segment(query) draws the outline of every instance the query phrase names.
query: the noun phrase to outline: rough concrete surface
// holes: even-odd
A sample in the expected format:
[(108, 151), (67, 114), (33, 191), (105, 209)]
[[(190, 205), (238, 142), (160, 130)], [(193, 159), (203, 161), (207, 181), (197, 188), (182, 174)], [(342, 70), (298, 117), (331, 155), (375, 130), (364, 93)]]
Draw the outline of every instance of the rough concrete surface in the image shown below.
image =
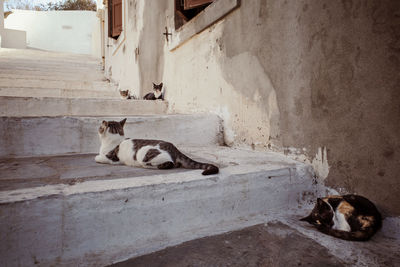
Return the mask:
[[(73, 154), (75, 155), (57, 156), (30, 157), (11, 159), (0, 159), (0, 191), (28, 188), (50, 185), (61, 184), (71, 185), (85, 181), (96, 180), (115, 179), (129, 177), (151, 176), (160, 174), (160, 170), (136, 168), (120, 165), (115, 165), (99, 164), (94, 161), (95, 154)], [(174, 169), (170, 170), (164, 170), (163, 173), (171, 173), (185, 171), (185, 169)]]
[(111, 265), (109, 266), (118, 267), (150, 266), (155, 267), (168, 266), (172, 267), (195, 266), (302, 266), (344, 266), (345, 262), (339, 258), (334, 256), (325, 248), (313, 240), (306, 237), (295, 230), (287, 226), (280, 223), (273, 223), (266, 225), (260, 225), (254, 226), (237, 231), (215, 236), (207, 237), (191, 241), (153, 253), (122, 262)]
[[(38, 89), (65, 89), (78, 90), (86, 90), (104, 92), (116, 92), (116, 86), (104, 80), (100, 81), (87, 79), (80, 80), (76, 79), (76, 80), (63, 79), (51, 77), (47, 77), (47, 79), (37, 78), (32, 77), (28, 75), (27, 79), (20, 76), (12, 75), (8, 76), (3, 74), (0, 78), (0, 83), (2, 87), (20, 89), (26, 88), (25, 92), (29, 95), (29, 88)], [(48, 96), (46, 95), (39, 95), (42, 96)], [(25, 64), (22, 61), (21, 64)], [(60, 77), (62, 74), (60, 72)]]
[[(308, 201), (321, 193), (317, 184), (312, 182), (312, 173), (309, 166), (290, 160), (279, 154), (224, 148), (205, 148), (182, 148), (183, 151), (197, 159), (203, 159), (216, 164), (221, 167), (219, 175), (203, 176), (199, 170), (143, 172), (146, 170), (136, 170), (147, 176), (134, 176), (136, 169), (132, 168), (133, 175), (125, 175), (128, 171), (124, 166), (94, 165), (91, 161), (87, 169), (83, 167), (91, 158), (85, 159), (73, 169), (74, 159), (70, 163), (62, 157), (58, 159), (58, 168), (53, 159), (32, 166), (27, 160), (17, 167), (10, 161), (6, 162), (6, 167), (2, 169), (10, 179), (1, 179), (4, 186), (0, 194), (0, 231), (1, 235), (0, 258), (5, 266), (27, 266), (38, 263), (44, 266), (52, 265), (63, 266), (101, 266), (158, 250), (190, 240), (234, 230), (261, 223), (308, 206)], [(41, 173), (48, 176), (51, 184), (44, 186), (35, 181)], [(17, 179), (29, 175), (21, 170), (25, 167), (33, 178), (27, 179), (20, 183)], [(81, 177), (65, 184), (62, 178)], [(122, 178), (114, 178), (113, 174), (126, 176)], [(92, 172), (98, 173), (94, 178)]]
[[(114, 180), (121, 182), (118, 178), (136, 177), (140, 181), (145, 181), (147, 177), (155, 175), (166, 175), (174, 180), (173, 175), (168, 174), (191, 171), (186, 179), (197, 179), (202, 176), (200, 170), (189, 170), (181, 169), (163, 170), (138, 168), (119, 165), (99, 164), (94, 161), (95, 154), (73, 154), (69, 155), (14, 158), (6, 158), (0, 159), (0, 192), (4, 192), (0, 196), (0, 202), (16, 201), (26, 199), (31, 191), (33, 199), (55, 193), (62, 193), (59, 188), (50, 185), (76, 185), (78, 188), (80, 183), (96, 180), (107, 180), (110, 184)], [(250, 172), (256, 173), (262, 170), (284, 170), (277, 173), (277, 177), (290, 175), (290, 169), (294, 168), (300, 176), (309, 177), (308, 166), (300, 164), (277, 153), (265, 152), (259, 152), (243, 149), (213, 146), (198, 147), (194, 146), (177, 146), (183, 153), (198, 161), (213, 163), (220, 167), (220, 174), (226, 175)], [(159, 177), (144, 183), (147, 184), (156, 183), (162, 181)], [(90, 187), (86, 187), (85, 191), (90, 191)], [(180, 177), (186, 177), (183, 173)], [(275, 175), (268, 178), (275, 178)]]
[(68, 54), (34, 50), (5, 49), (1, 47), (0, 52), (0, 116), (6, 117), (77, 116), (116, 116), (148, 114), (165, 114), (168, 104), (164, 101), (129, 101), (120, 99), (120, 95), (117, 86), (109, 81), (104, 77), (102, 65), (99, 59), (86, 55), (72, 55)]
[[(30, 88), (22, 87), (24, 88), (6, 87), (2, 87), (0, 90), (0, 95), (3, 96), (29, 97), (37, 97), (70, 98), (85, 98), (116, 99), (120, 99), (119, 93), (115, 90), (105, 91), (93, 90), (81, 89), (77, 90), (73, 89), (45, 88)], [(2, 84), (1, 80), (0, 84)]]
[(25, 49), (12, 49), (0, 48), (0, 77), (5, 78), (22, 78), (26, 75), (30, 76), (33, 80), (40, 79), (52, 81), (53, 80), (64, 81), (65, 76), (67, 80), (82, 81), (102, 81), (107, 84), (102, 71), (101, 63), (99, 59), (91, 56), (55, 52)]
[[(341, 243), (345, 249), (355, 254), (351, 257), (335, 253), (317, 241), (289, 225), (281, 222), (269, 222), (271, 223), (257, 225), (237, 231), (190, 241), (163, 250), (110, 265), (114, 267), (128, 267), (150, 266), (154, 267), (169, 266), (179, 267), (190, 266), (316, 266), (399, 266), (400, 260), (399, 243), (394, 243), (390, 237), (384, 237), (381, 232), (369, 242), (359, 243), (337, 240), (328, 236), (322, 237), (332, 243)], [(360, 256), (369, 259), (365, 262), (357, 260)], [(292, 223), (299, 225), (299, 220)]]
[(137, 100), (127, 101), (129, 100), (116, 99), (76, 98), (78, 99), (70, 98), (34, 97), (18, 97), (0, 96), (0, 103), (1, 107), (0, 112), (0, 117), (42, 117), (65, 116), (124, 116), (160, 114), (165, 114), (168, 104), (166, 101), (155, 101)]
[[(92, 180), (109, 180), (130, 177), (149, 177), (153, 175), (177, 173), (189, 170), (183, 168), (167, 170), (136, 168), (123, 165), (119, 165), (99, 164), (94, 161), (95, 154), (71, 154), (73, 155), (48, 156), (13, 158), (0, 158), (0, 191), (5, 191), (18, 189), (38, 187), (47, 185), (64, 184), (71, 185)], [(227, 158), (222, 158), (222, 154), (226, 154), (226, 149), (222, 148), (218, 149), (214, 148), (200, 149), (193, 147), (185, 147), (181, 150), (189, 156), (196, 160), (204, 162), (210, 162), (215, 159), (220, 164), (222, 168), (228, 165), (233, 165), (237, 164), (233, 158), (227, 162)], [(235, 160), (240, 162), (240, 159)], [(208, 161), (205, 157), (209, 158)], [(200, 154), (201, 156), (195, 156)]]

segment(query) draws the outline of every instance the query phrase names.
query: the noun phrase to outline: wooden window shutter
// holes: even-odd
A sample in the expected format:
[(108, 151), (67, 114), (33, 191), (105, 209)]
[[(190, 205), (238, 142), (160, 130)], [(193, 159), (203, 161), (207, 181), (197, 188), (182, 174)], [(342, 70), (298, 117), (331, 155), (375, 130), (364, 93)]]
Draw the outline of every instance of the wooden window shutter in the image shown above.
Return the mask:
[(209, 3), (211, 3), (215, 0), (183, 0), (184, 4), (184, 10), (187, 10), (199, 7)]
[(111, 5), (111, 13), (112, 25), (111, 30), (112, 28), (111, 35), (113, 37), (118, 37), (122, 31), (122, 0), (112, 0)]

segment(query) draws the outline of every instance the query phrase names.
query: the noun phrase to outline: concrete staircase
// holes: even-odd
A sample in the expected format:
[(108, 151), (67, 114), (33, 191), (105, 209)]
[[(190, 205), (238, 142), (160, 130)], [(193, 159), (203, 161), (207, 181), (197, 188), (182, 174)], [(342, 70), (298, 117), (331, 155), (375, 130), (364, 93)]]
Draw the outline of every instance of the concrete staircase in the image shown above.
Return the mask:
[[(310, 166), (288, 159), (280, 154), (222, 147), (223, 142), (221, 120), (216, 115), (191, 115), (167, 114), (167, 103), (162, 101), (138, 101), (120, 100), (116, 87), (104, 80), (99, 60), (86, 56), (62, 54), (41, 51), (0, 49), (0, 231), (1, 235), (0, 254), (2, 266), (56, 265), (61, 266), (101, 266), (154, 251), (189, 240), (233, 230), (297, 213), (309, 204), (321, 188), (312, 181), (313, 173)], [(133, 168), (122, 166), (96, 164), (93, 159), (99, 147), (97, 127), (103, 119), (119, 119), (128, 117), (125, 135), (140, 138), (162, 139), (173, 142), (185, 153), (197, 160), (213, 162), (220, 166), (220, 174), (206, 177), (198, 170), (175, 169), (166, 171)]]

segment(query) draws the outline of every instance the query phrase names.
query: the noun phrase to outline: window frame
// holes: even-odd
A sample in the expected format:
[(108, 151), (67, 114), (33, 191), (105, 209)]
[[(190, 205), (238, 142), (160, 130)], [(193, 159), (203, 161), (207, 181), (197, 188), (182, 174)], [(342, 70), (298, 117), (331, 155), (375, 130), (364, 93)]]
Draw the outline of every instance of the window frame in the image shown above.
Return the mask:
[(122, 16), (122, 20), (121, 31), (119, 36), (115, 38), (111, 37), (111, 32), (110, 34), (111, 28), (110, 24), (112, 21), (112, 17), (111, 19), (110, 13), (111, 11), (109, 10), (112, 3), (111, 2), (113, 1), (108, 0), (104, 0), (105, 2), (105, 7), (107, 10), (106, 15), (107, 13), (107, 23), (108, 27), (107, 38), (107, 42), (106, 46), (111, 48), (110, 49), (111, 55), (114, 56), (118, 51), (126, 39), (126, 27), (127, 9), (126, 11), (127, 4), (127, 0), (121, 0), (122, 5), (121, 8)]
[(171, 52), (176, 49), (194, 36), (200, 33), (208, 28), (225, 17), (229, 14), (236, 9), (240, 7), (241, 0), (216, 0), (199, 13), (193, 18), (183, 25), (178, 29), (175, 29), (175, 4), (171, 16), (169, 16), (169, 26), (174, 25), (172, 28), (172, 37), (170, 42), (168, 42), (168, 47)]
[[(108, 0), (108, 37), (112, 38), (116, 40), (118, 39), (121, 34), (123, 30), (123, 4), (124, 0)], [(121, 24), (115, 26), (116, 22), (116, 17), (117, 12), (115, 8), (118, 4), (119, 5), (121, 6), (119, 10), (120, 11), (119, 16), (120, 19), (117, 21)]]
[(183, 0), (184, 5), (183, 6), (185, 10), (187, 10), (199, 7), (213, 2), (215, 0)]

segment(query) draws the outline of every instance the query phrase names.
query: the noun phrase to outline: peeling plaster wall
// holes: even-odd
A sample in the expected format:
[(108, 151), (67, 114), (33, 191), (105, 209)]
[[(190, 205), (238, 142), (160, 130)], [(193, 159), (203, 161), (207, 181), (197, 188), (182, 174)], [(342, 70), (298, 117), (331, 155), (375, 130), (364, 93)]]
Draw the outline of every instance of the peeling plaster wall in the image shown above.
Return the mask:
[(164, 80), (166, 85), (166, 96), (173, 112), (195, 112), (210, 111), (221, 115), (225, 122), (226, 144), (244, 143), (256, 147), (267, 147), (288, 152), (289, 146), (302, 154), (304, 159), (313, 164), (317, 173), (327, 184), (341, 191), (361, 194), (376, 202), (385, 214), (400, 214), (400, 183), (397, 176), (400, 171), (399, 149), (400, 143), (400, 90), (399, 1), (310, 1), (259, 1), (241, 1), (241, 7), (216, 24), (191, 39), (173, 51), (165, 50)]
[[(126, 55), (117, 52), (112, 62), (113, 76), (116, 80), (140, 91), (141, 96), (148, 91), (147, 84), (152, 81), (163, 81), (171, 112), (186, 113), (213, 112), (220, 115), (224, 122), (225, 142), (229, 145), (249, 145), (258, 149), (275, 149), (311, 163), (319, 176), (328, 185), (343, 193), (347, 192), (361, 194), (373, 200), (386, 215), (400, 215), (400, 183), (397, 176), (400, 171), (400, 89), (400, 44), (400, 2), (395, 0), (372, 1), (354, 0), (333, 1), (325, 0), (303, 0), (295, 1), (267, 0), (241, 1), (241, 6), (226, 17), (184, 43), (174, 50), (170, 50), (165, 40), (160, 39), (165, 26), (173, 30), (174, 1), (162, 1), (155, 5), (139, 0), (126, 0), (131, 5), (136, 6), (135, 11), (129, 10)], [(140, 46), (139, 55), (135, 61), (134, 50)]]

